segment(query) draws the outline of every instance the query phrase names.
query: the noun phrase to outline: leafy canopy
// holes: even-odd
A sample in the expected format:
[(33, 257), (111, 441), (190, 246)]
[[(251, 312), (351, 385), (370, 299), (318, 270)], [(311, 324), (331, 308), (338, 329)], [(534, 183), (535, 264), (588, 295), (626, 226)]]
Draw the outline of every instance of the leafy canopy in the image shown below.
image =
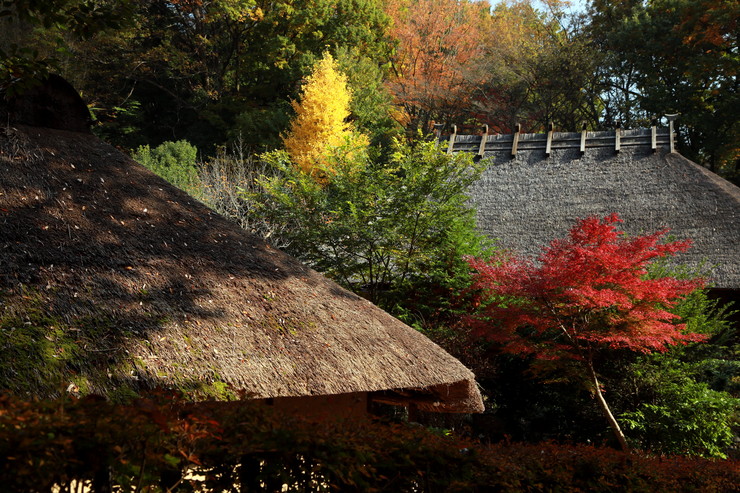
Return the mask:
[(398, 43), (391, 60), (394, 77), (388, 83), (397, 101), (409, 115), (412, 129), (424, 129), (431, 118), (443, 121), (462, 118), (470, 111), (471, 99), (485, 72), (480, 69), (484, 48), (481, 34), (485, 31), (486, 10), (489, 6), (482, 2), (435, 0), (388, 0), (385, 10), (394, 21), (389, 33)]
[(613, 2), (599, 0), (592, 2), (589, 16), (592, 41), (606, 56), (602, 68), (604, 85), (620, 88), (622, 103), (613, 108), (614, 117), (627, 125), (642, 124), (654, 115), (681, 113), (677, 125), (679, 149), (687, 157), (727, 176), (737, 178), (738, 168), (738, 142), (740, 138), (740, 121), (737, 117), (737, 109), (740, 102), (737, 79), (740, 51), (737, 22), (740, 17), (740, 2), (719, 0), (652, 0), (644, 2)]
[(733, 427), (740, 404), (740, 400), (729, 393), (711, 388), (707, 383), (699, 381), (692, 376), (693, 366), (675, 359), (668, 359), (656, 354), (647, 356), (625, 370), (637, 383), (634, 389), (642, 393), (639, 405), (621, 414), (620, 417), (635, 439), (645, 448), (657, 453), (698, 455), (708, 457), (726, 458), (734, 438)]
[(48, 75), (49, 71), (58, 70), (61, 54), (68, 52), (70, 40), (89, 38), (100, 32), (110, 29), (119, 29), (129, 21), (132, 14), (133, 2), (126, 0), (114, 2), (107, 0), (0, 0), (0, 95), (4, 93), (7, 98), (26, 90)]
[(367, 156), (353, 157), (339, 149), (329, 155), (330, 167), (336, 170), (328, 183), (318, 183), (314, 178), (299, 170), (284, 152), (266, 155), (276, 171), (275, 175), (261, 180), (263, 191), (249, 199), (260, 206), (256, 213), (281, 229), (281, 237), (271, 239), (286, 246), (287, 251), (350, 289), (387, 308), (392, 309), (398, 299), (390, 294), (410, 285), (418, 286), (434, 278), (445, 278), (449, 259), (461, 264), (463, 254), (480, 254), (474, 235), (474, 215), (467, 203), (466, 188), (479, 177), (483, 165), (474, 163), (469, 155), (447, 156), (429, 142), (419, 142), (413, 146), (398, 141), (388, 163), (370, 160)]
[(131, 155), (134, 159), (169, 182), (193, 195), (198, 195), (198, 170), (197, 166), (198, 149), (185, 140), (175, 141), (167, 141), (154, 148), (147, 145), (138, 147)]

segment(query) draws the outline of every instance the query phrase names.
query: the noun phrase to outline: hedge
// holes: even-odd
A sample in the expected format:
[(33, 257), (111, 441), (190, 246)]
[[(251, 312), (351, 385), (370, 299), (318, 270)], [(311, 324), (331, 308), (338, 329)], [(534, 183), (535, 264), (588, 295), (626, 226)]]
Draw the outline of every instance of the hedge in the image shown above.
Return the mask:
[(92, 397), (77, 399), (67, 397), (52, 401), (27, 401), (7, 394), (0, 396), (0, 481), (3, 491), (75, 491), (81, 483), (94, 492), (233, 491), (395, 491), (451, 492), (500, 491), (672, 491), (727, 492), (740, 484), (738, 461), (716, 461), (684, 457), (658, 457), (590, 446), (508, 443), (485, 445), (459, 437), (447, 436), (419, 426), (375, 420), (366, 423), (314, 422), (277, 414), (268, 407), (246, 402), (192, 404), (173, 394), (155, 392), (122, 406)]

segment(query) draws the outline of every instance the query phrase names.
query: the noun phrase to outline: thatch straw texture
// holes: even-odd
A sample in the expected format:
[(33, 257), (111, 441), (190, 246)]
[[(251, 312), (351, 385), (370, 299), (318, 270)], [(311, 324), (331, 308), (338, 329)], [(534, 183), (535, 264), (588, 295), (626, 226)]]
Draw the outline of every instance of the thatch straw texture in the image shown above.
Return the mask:
[[(479, 228), (487, 235), (498, 240), (500, 246), (528, 255), (537, 255), (552, 239), (564, 236), (577, 219), (592, 215), (603, 216), (615, 212), (624, 219), (623, 228), (630, 234), (650, 233), (665, 227), (672, 229), (670, 235), (677, 239), (691, 238), (694, 246), (675, 260), (690, 266), (711, 268), (711, 281), (719, 288), (740, 289), (740, 189), (734, 185), (676, 153), (669, 153), (667, 129), (658, 129), (656, 152), (651, 149), (650, 130), (621, 131), (621, 150), (615, 152), (615, 132), (588, 132), (585, 154), (580, 152), (580, 133), (554, 134), (550, 157), (545, 156), (546, 134), (522, 135), (516, 157), (511, 156), (512, 135), (491, 137), (485, 155), (492, 163), (471, 190), (472, 201), (477, 209)], [(478, 152), (481, 136), (457, 136), (454, 152)]]
[[(250, 235), (93, 136), (53, 130), (23, 127), (0, 133), (0, 301), (3, 309), (30, 318), (23, 300), (36, 299), (47, 315), (72, 327), (86, 320), (101, 329), (99, 338), (82, 340), (76, 349), (91, 358), (106, 355), (104, 368), (83, 367), (79, 373), (87, 372), (94, 393), (109, 394), (120, 381), (140, 387), (165, 386), (193, 388), (220, 381), (257, 398), (400, 390), (424, 396), (424, 409), (466, 412), (483, 410), (472, 372), (434, 343), (365, 300), (345, 290), (299, 262)], [(108, 371), (107, 378), (98, 378), (93, 371)]]

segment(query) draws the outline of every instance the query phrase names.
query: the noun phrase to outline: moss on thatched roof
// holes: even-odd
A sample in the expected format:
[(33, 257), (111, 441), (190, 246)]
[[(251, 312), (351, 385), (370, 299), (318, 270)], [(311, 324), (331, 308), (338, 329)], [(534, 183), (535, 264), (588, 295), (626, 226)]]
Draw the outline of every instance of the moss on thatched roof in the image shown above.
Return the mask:
[[(513, 135), (488, 136), (484, 155), (492, 162), (469, 193), (477, 211), (480, 231), (498, 240), (501, 247), (536, 256), (552, 239), (564, 236), (577, 219), (592, 215), (603, 216), (615, 212), (624, 220), (623, 227), (629, 234), (645, 234), (668, 226), (676, 239), (692, 238), (694, 246), (675, 260), (691, 267), (711, 267), (711, 280), (719, 288), (740, 289), (740, 189), (706, 169), (669, 150), (668, 129), (655, 129), (655, 150), (653, 150), (651, 129), (620, 131), (620, 147), (616, 150), (616, 132), (586, 132), (585, 151), (581, 153), (581, 133), (552, 133), (550, 156), (546, 155), (547, 134), (521, 134), (516, 155), (512, 156)], [(452, 152), (479, 152), (481, 136), (457, 135)]]
[(481, 411), (482, 403), (471, 372), (429, 339), (357, 296), (244, 231), (91, 135), (28, 127), (0, 131), (0, 385), (21, 393), (54, 394), (76, 384), (81, 390), (115, 397), (144, 387), (167, 386), (224, 398), (234, 390), (255, 398), (394, 391), (420, 396), (424, 410)]

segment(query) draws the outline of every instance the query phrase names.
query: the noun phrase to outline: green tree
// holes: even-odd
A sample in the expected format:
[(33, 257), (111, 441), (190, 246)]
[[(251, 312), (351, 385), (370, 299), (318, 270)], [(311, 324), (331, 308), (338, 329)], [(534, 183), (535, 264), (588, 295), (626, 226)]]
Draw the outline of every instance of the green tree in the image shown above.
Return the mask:
[(234, 98), (240, 89), (240, 80), (234, 77), (235, 71), (240, 69), (239, 61), (245, 48), (244, 40), (263, 19), (262, 11), (250, 0), (180, 1), (176, 2), (148, 0), (137, 4), (132, 25), (118, 31), (103, 33), (83, 43), (76, 43), (69, 61), (71, 77), (92, 102), (101, 125), (99, 131), (108, 140), (129, 147), (150, 143), (184, 139), (209, 152), (226, 140), (236, 114), (245, 104)]
[(5, 1), (0, 4), (0, 51), (0, 75), (14, 74), (12, 80), (17, 85), (19, 73), (46, 71), (50, 66), (70, 81), (90, 104), (98, 122), (95, 131), (106, 139), (127, 148), (184, 138), (209, 155), (215, 155), (216, 146), (240, 139), (253, 150), (261, 151), (278, 148), (293, 112), (289, 101), (297, 97), (301, 81), (326, 50), (335, 55), (344, 47), (351, 47), (360, 59), (385, 60), (391, 45), (386, 35), (388, 21), (379, 0), (264, 1), (260, 0), (184, 0), (172, 1), (54, 0), (48, 3), (34, 0)]
[(621, 119), (627, 125), (644, 123), (653, 117), (671, 113), (681, 113), (678, 128), (680, 149), (686, 156), (716, 171), (731, 177), (736, 175), (740, 137), (740, 120), (736, 117), (739, 103), (737, 71), (740, 61), (740, 48), (737, 33), (737, 20), (740, 16), (740, 3), (717, 0), (662, 0), (615, 2), (598, 0), (593, 2), (590, 12), (591, 33), (595, 43), (607, 56), (601, 80), (613, 98), (608, 107), (608, 119)]
[(351, 115), (358, 130), (369, 136), (371, 145), (389, 152), (392, 145), (393, 139), (400, 136), (403, 130), (401, 123), (397, 119), (398, 110), (393, 103), (393, 98), (385, 84), (387, 68), (378, 60), (362, 53), (355, 47), (345, 47), (338, 49), (337, 62), (340, 70), (347, 75), (348, 85), (352, 93), (352, 98), (350, 104)]
[[(99, 36), (89, 42), (76, 44), (71, 62), (77, 83), (94, 102), (106, 137), (127, 147), (185, 138), (210, 155), (215, 153), (215, 146), (239, 139), (252, 150), (261, 151), (278, 148), (292, 115), (290, 100), (297, 98), (301, 80), (310, 73), (316, 61), (327, 51), (335, 55), (342, 46), (353, 46), (361, 56), (382, 60), (390, 46), (385, 36), (387, 20), (377, 0), (322, 0), (307, 2), (293, 0), (269, 1), (225, 0), (166, 2), (149, 0), (137, 3), (133, 27)], [(127, 129), (122, 138), (119, 129)]]
[[(693, 292), (679, 303), (674, 310), (686, 324), (688, 330), (707, 335), (707, 343), (673, 347), (664, 353), (643, 356), (621, 367), (614, 380), (620, 399), (621, 416), (635, 441), (643, 448), (662, 453), (673, 453), (725, 458), (737, 432), (740, 403), (740, 346), (737, 339), (737, 328), (730, 322), (734, 312), (715, 299), (710, 298), (705, 288)], [(692, 274), (658, 266), (650, 275), (661, 275), (667, 271), (682, 277)]]
[[(389, 163), (366, 161), (359, 164), (335, 164), (337, 172), (325, 186), (299, 171), (284, 152), (274, 153), (266, 157), (279, 172), (277, 176), (263, 180), (264, 191), (253, 198), (261, 207), (257, 213), (284, 227), (280, 243), (287, 244), (287, 251), (356, 292), (387, 309), (393, 309), (400, 301), (399, 293), (424, 283), (448, 283), (450, 261), (467, 275), (467, 269), (463, 268), (462, 255), (480, 253), (478, 242), (466, 240), (474, 236), (474, 215), (467, 204), (466, 189), (478, 177), (483, 167), (464, 155), (446, 156), (431, 143), (420, 142), (413, 145), (398, 143)], [(333, 159), (347, 159), (347, 153), (338, 152)], [(448, 299), (451, 294), (446, 288), (441, 295)]]
[(639, 381), (641, 402), (633, 410), (622, 413), (619, 417), (631, 432), (632, 439), (642, 448), (656, 453), (697, 455), (711, 457), (727, 458), (727, 452), (735, 437), (732, 427), (737, 425), (737, 413), (740, 408), (740, 400), (726, 392), (714, 390), (706, 383), (697, 381), (691, 377), (691, 365), (681, 364), (674, 360), (660, 357), (660, 361), (643, 360), (629, 367), (630, 377)]
[(47, 75), (50, 70), (59, 70), (62, 53), (68, 52), (72, 40), (89, 38), (102, 31), (119, 28), (130, 20), (132, 3), (128, 0), (116, 2), (109, 0), (1, 0), (0, 5), (0, 93), (11, 96), (36, 83)]

